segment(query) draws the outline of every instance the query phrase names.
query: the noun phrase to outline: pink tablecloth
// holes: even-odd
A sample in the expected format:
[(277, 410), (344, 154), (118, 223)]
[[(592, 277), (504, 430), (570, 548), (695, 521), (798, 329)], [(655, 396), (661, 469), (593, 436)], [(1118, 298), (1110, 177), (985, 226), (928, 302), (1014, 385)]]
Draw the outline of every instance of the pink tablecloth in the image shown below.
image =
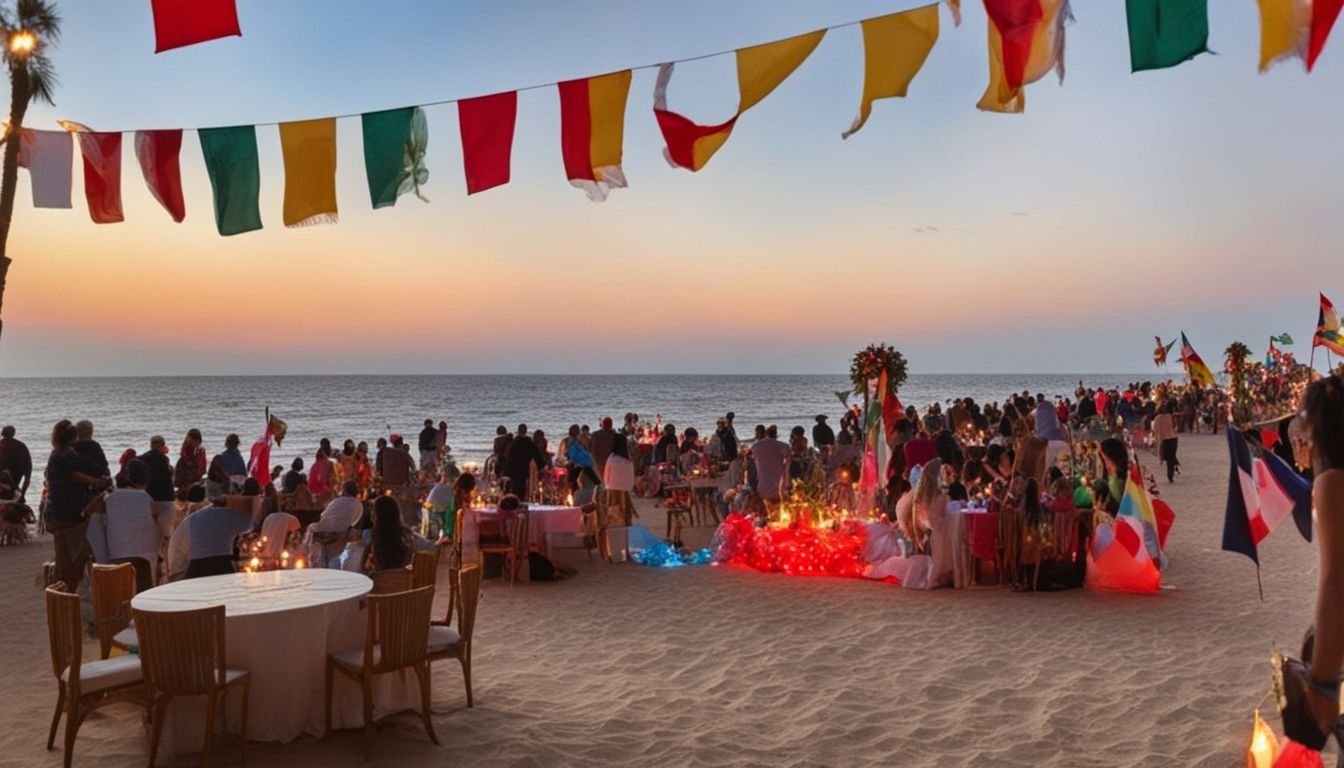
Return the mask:
[[(549, 536), (553, 534), (577, 534), (581, 532), (582, 514), (578, 507), (529, 505), (529, 537), (531, 546), (546, 556), (550, 556)], [(482, 533), (489, 535), (501, 533), (501, 515), (496, 508), (475, 508), (467, 511), (463, 521), (463, 558), (467, 563), (479, 558), (479, 543)]]

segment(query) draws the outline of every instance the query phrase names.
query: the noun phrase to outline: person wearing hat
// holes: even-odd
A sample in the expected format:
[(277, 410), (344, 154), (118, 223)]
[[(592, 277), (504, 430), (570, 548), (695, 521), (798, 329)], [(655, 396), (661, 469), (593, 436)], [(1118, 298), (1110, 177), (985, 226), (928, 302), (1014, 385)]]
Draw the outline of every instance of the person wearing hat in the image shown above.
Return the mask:
[(815, 447), (820, 450), (828, 448), (835, 445), (836, 439), (835, 434), (831, 427), (827, 424), (827, 416), (823, 414), (815, 417), (816, 424), (812, 429), (812, 440)]

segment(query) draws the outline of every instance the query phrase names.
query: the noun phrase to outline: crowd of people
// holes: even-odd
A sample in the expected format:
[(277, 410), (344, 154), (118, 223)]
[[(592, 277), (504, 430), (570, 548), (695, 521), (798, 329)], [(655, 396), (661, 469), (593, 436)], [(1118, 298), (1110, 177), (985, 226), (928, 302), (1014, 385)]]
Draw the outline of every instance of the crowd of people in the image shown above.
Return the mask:
[(125, 449), (114, 463), (96, 438), (92, 422), (63, 420), (53, 426), (45, 469), (34, 465), (32, 452), (9, 425), (0, 430), (0, 510), (6, 535), (25, 539), (29, 525), (37, 524), (54, 539), (52, 578), (77, 590), (90, 562), (133, 565), (140, 590), (170, 580), (230, 573), (251, 557), (319, 566), (379, 569), (419, 548), (434, 548), (441, 532), (451, 538), (454, 528), (445, 511), (464, 503), (473, 479), (458, 477), (447, 442), (447, 424), (426, 419), (417, 440), (418, 462), (400, 434), (379, 439), (372, 457), (367, 443), (346, 439), (338, 451), (327, 438), (321, 440), (310, 464), (296, 457), (288, 468), (250, 466), (236, 433), (225, 436), (222, 449), (210, 456), (200, 430), (188, 429), (174, 459), (163, 436), (151, 436), (146, 450)]

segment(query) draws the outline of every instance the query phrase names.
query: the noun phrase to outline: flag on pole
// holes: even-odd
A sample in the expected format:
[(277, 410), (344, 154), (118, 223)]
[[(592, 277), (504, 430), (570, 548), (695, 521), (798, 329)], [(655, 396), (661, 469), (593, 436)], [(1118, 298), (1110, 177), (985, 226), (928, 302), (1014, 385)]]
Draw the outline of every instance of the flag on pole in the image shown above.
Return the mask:
[(217, 230), (222, 237), (262, 229), (259, 207), (260, 174), (255, 126), (236, 126), (220, 128), (200, 129), (198, 134), (212, 189)]
[(1231, 462), (1222, 543), (1222, 550), (1244, 554), (1258, 564), (1258, 545), (1285, 519), (1291, 516), (1299, 532), (1309, 543), (1312, 539), (1312, 504), (1310, 483), (1269, 450), (1253, 456), (1249, 445), (1241, 433), (1229, 426), (1227, 436)]
[(1025, 86), (1038, 80), (1054, 68), (1062, 82), (1064, 74), (1065, 24), (1073, 19), (1068, 0), (983, 0), (988, 17), (990, 82), (978, 105), (980, 110), (1013, 113), (1023, 112), (1025, 103)]
[(1165, 345), (1161, 340), (1160, 336), (1155, 336), (1155, 346), (1153, 358), (1156, 366), (1161, 367), (1165, 365), (1167, 361), (1169, 353), (1176, 343), (1177, 339)]
[(1271, 343), (1277, 343), (1281, 345), (1293, 345), (1294, 341), (1290, 334), (1286, 333), (1270, 337)]
[(1126, 0), (1126, 12), (1132, 72), (1173, 67), (1208, 51), (1209, 24), (1208, 19), (1208, 0)]
[(1199, 386), (1212, 386), (1216, 383), (1212, 372), (1196, 352), (1190, 344), (1183, 331), (1181, 337), (1181, 360), (1191, 382)]
[(1318, 324), (1313, 339), (1313, 347), (1322, 346), (1338, 354), (1344, 355), (1344, 334), (1341, 330), (1341, 323), (1338, 315), (1330, 300), (1320, 293), (1320, 306), (1318, 316)]
[(183, 221), (186, 214), (180, 171), (180, 152), (183, 134), (182, 130), (152, 130), (135, 132), (135, 152), (145, 181), (152, 195), (169, 214), (176, 223)]
[(156, 39), (155, 53), (230, 36), (242, 36), (234, 0), (150, 0)]
[(124, 221), (121, 194), (122, 134), (78, 131), (77, 134), (83, 159), (83, 170), (86, 199), (91, 218), (96, 224), (115, 223)]
[(668, 109), (666, 93), (673, 71), (673, 63), (660, 65), (654, 92), (654, 113), (665, 142), (664, 156), (672, 166), (700, 171), (729, 138), (738, 118), (750, 108), (765, 98), (808, 58), (825, 34), (825, 29), (770, 43), (736, 50), (736, 61), (739, 90), (739, 104), (736, 112), (729, 120), (717, 125), (700, 125)]
[(1260, 55), (1259, 72), (1264, 73), (1272, 65), (1288, 58), (1301, 58), (1308, 72), (1312, 71), (1343, 5), (1344, 0), (1258, 0), (1261, 24)]
[(842, 134), (842, 138), (847, 138), (860, 130), (869, 117), (873, 101), (880, 99), (905, 97), (909, 86), (924, 64), (939, 36), (939, 9), (937, 3), (923, 7), (864, 21), (861, 25), (864, 43), (865, 73), (862, 97), (859, 112), (850, 128)]
[(270, 449), (272, 444), (281, 445), (287, 433), (287, 423), (268, 412), (267, 417), (267, 424), (263, 433), (251, 447), (247, 469), (249, 476), (254, 477), (262, 486), (270, 482)]
[(630, 69), (615, 73), (559, 83), (562, 155), (567, 176), (572, 185), (586, 192), (590, 200), (597, 202), (605, 201), (611, 188), (625, 188), (627, 184), (622, 167), (624, 118), (632, 74)]
[(506, 184), (510, 181), (512, 143), (514, 138), (517, 110), (517, 92), (512, 91), (458, 101), (459, 124), (467, 189), (469, 195)]

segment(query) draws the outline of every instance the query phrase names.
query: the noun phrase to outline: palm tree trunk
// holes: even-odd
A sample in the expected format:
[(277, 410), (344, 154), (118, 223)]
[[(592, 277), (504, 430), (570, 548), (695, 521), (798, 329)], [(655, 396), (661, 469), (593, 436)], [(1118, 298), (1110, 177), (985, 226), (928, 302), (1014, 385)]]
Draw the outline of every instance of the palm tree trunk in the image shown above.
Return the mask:
[[(11, 102), (8, 139), (4, 146), (3, 168), (0, 172), (0, 313), (2, 309), (7, 273), (12, 260), (7, 256), (7, 242), (12, 220), (16, 191), (18, 160), (21, 141), (21, 129), (30, 97), (29, 75), (26, 66), (11, 67)], [(3, 333), (3, 316), (0, 314), (0, 337)]]

